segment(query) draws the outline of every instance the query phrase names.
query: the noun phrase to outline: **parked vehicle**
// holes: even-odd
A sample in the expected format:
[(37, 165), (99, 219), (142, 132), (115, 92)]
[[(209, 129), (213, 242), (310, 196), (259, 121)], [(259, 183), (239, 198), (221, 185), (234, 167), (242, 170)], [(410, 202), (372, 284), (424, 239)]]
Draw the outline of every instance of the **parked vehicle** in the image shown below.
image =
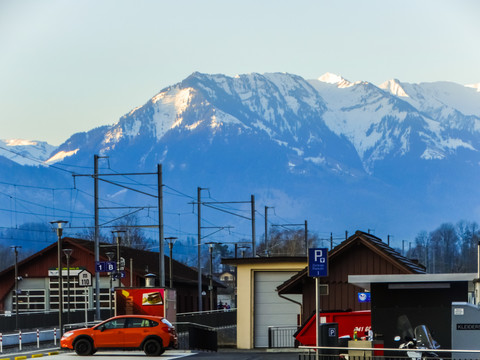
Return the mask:
[[(398, 319), (403, 328), (402, 333), (404, 342), (398, 347), (401, 349), (405, 349), (408, 357), (414, 360), (419, 360), (423, 358), (436, 359), (441, 360), (440, 356), (436, 353), (433, 350), (440, 348), (439, 344), (434, 340), (427, 326), (425, 325), (417, 325), (413, 331), (408, 320), (409, 319)], [(394, 341), (401, 341), (402, 337), (396, 336)], [(431, 350), (433, 351), (418, 351), (419, 349), (426, 350)]]
[(89, 328), (78, 329), (66, 332), (61, 339), (60, 344), (62, 348), (73, 349), (79, 355), (85, 356), (94, 354), (98, 349), (140, 349), (150, 356), (158, 356), (162, 354), (166, 348), (178, 348), (178, 338), (174, 327), (167, 319), (158, 316), (140, 315), (124, 315), (111, 318), (99, 324)]

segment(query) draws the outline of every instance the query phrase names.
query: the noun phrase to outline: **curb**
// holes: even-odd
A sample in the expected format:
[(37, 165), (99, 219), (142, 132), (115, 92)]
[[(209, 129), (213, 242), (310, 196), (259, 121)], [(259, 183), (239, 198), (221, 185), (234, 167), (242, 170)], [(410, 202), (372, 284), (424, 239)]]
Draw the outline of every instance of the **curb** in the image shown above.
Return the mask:
[(39, 358), (45, 356), (49, 356), (56, 355), (60, 354), (60, 351), (49, 351), (51, 352), (38, 353), (26, 355), (21, 355), (15, 356), (15, 354), (12, 355), (14, 356), (8, 357), (0, 358), (0, 360), (22, 360), (30, 358)]

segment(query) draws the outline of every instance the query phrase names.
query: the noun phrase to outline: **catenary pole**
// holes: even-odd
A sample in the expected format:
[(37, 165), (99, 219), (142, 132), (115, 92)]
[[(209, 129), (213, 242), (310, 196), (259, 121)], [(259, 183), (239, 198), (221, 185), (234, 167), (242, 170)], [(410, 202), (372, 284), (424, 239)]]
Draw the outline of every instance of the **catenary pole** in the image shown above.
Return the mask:
[(252, 235), (252, 256), (255, 257), (256, 251), (256, 245), (255, 226), (255, 196), (253, 195), (251, 195), (251, 207)]
[(197, 264), (198, 270), (198, 311), (202, 311), (202, 281), (201, 258), (201, 190), (202, 190), (199, 186), (197, 189), (197, 214), (198, 218), (197, 223), (198, 224), (197, 231), (198, 236), (197, 240), (198, 250), (197, 248), (198, 254)]
[[(98, 192), (98, 162), (99, 156), (95, 154), (94, 157), (94, 253), (95, 263), (99, 262), (99, 215)], [(95, 312), (95, 319), (100, 321), (100, 274), (96, 270), (95, 275)]]
[(164, 234), (163, 211), (163, 192), (162, 185), (163, 187), (162, 170), (162, 165), (158, 163), (157, 167), (158, 181), (158, 198), (159, 220), (159, 283), (161, 288), (165, 287), (165, 276), (164, 255)]

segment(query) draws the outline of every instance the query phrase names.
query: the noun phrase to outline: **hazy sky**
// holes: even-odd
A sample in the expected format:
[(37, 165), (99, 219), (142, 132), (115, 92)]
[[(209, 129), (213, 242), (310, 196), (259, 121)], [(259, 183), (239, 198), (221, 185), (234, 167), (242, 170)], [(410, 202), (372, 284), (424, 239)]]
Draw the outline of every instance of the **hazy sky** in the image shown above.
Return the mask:
[(316, 78), (328, 71), (339, 74), (352, 81), (363, 80), (379, 84), (393, 77), (405, 82), (426, 82), (444, 80), (465, 84), (480, 83), (480, 1), (442, 0), (363, 1), (275, 0), (210, 1), (98, 0), (30, 0), (0, 0), (0, 139), (19, 138), (42, 140), (58, 145), (74, 133), (106, 124), (112, 124), (134, 107), (142, 105), (163, 88), (181, 81), (194, 71), (232, 75), (255, 72), (290, 72), (308, 79)]

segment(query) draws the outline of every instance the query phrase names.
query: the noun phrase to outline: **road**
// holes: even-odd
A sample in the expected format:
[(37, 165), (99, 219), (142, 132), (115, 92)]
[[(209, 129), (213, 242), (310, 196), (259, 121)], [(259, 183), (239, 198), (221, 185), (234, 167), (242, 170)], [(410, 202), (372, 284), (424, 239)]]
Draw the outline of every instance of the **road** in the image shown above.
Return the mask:
[[(218, 352), (198, 352), (186, 350), (167, 350), (158, 360), (171, 360), (184, 358), (187, 360), (205, 360), (215, 358), (223, 360), (262, 360), (266, 359), (277, 360), (298, 360), (298, 352), (271, 352), (251, 350), (233, 350), (222, 350)], [(78, 356), (75, 352), (71, 351), (53, 352), (54, 356), (44, 352), (42, 358), (49, 360), (110, 360), (114, 359), (129, 360), (143, 360), (147, 359), (146, 355), (140, 351), (100, 351), (91, 356)], [(0, 355), (0, 359), (9, 359), (13, 360), (20, 355), (32, 358), (33, 353), (28, 353), (14, 354), (8, 354)], [(36, 352), (38, 355), (40, 352)]]

